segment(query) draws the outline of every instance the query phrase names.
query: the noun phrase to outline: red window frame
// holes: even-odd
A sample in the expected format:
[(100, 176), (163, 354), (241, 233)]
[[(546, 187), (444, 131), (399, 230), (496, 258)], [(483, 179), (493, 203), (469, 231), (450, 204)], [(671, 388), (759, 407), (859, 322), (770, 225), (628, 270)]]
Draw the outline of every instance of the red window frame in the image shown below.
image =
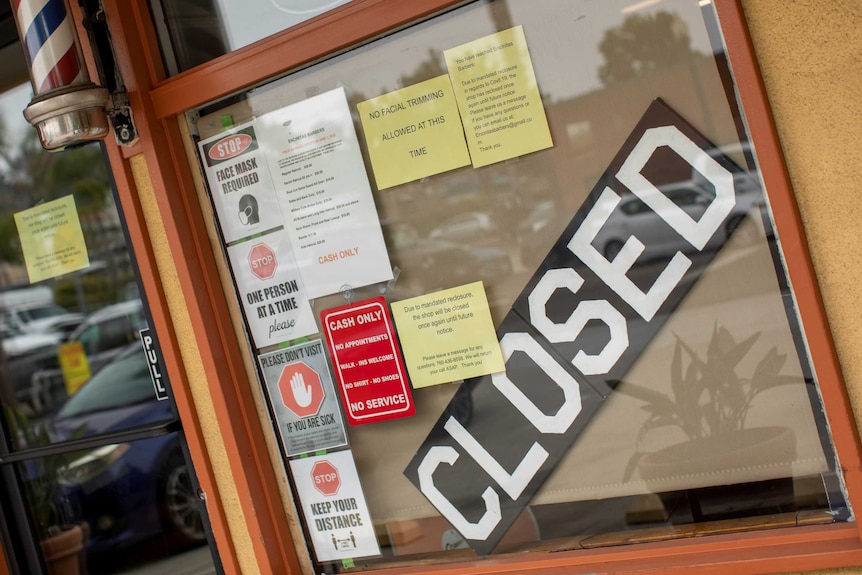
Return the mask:
[[(160, 217), (200, 354), (239, 498), (238, 506), (252, 543), (254, 558), (261, 573), (301, 573), (300, 565), (308, 565), (302, 538), (286, 535), (299, 532), (279, 496), (277, 465), (269, 459), (263, 425), (257, 413), (221, 283), (217, 264), (198, 201), (183, 138), (182, 113), (459, 4), (458, 0), (356, 0), (310, 21), (171, 78), (166, 77), (146, 0), (103, 0), (119, 66), (128, 90), (141, 141), (129, 149), (108, 143), (109, 156), (137, 254), (144, 254), (141, 269), (158, 331), (171, 334), (165, 353), (179, 408), (201, 484), (207, 493), (214, 533), (226, 573), (241, 573), (240, 556), (248, 550), (238, 549), (230, 533), (229, 516), (237, 511), (222, 501), (182, 359), (183, 347), (172, 324), (166, 296), (143, 208), (134, 186), (132, 156), (144, 156)], [(630, 571), (745, 574), (862, 565), (862, 531), (858, 522), (831, 525), (759, 530), (700, 538), (694, 537), (654, 543), (487, 559), (480, 561), (380, 569), (387, 574), (553, 573)], [(851, 502), (859, 509), (862, 493), (859, 437), (836, 355), (790, 182), (739, 0), (714, 0), (727, 46), (739, 98), (747, 118), (785, 254), (787, 266)], [(89, 46), (84, 46), (89, 66), (94, 67)]]

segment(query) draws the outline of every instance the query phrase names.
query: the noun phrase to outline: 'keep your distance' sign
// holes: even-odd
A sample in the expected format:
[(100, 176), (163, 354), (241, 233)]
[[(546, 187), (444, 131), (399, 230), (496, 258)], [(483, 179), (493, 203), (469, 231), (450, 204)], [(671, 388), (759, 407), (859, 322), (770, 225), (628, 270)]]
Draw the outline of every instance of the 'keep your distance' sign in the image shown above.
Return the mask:
[[(613, 382), (621, 381), (733, 231), (727, 226), (737, 201), (734, 174), (745, 177), (744, 172), (658, 99), (650, 107), (496, 330), (505, 360), (505, 371), (465, 380), (406, 468), (405, 475), (480, 554), (491, 552), (611, 393)], [(648, 270), (638, 268), (639, 258), (648, 246), (632, 235), (615, 253), (603, 253), (593, 242), (626, 192), (635, 194), (656, 216), (656, 225), (668, 225), (686, 241), (699, 256), (690, 258), (679, 250)], [(702, 202), (703, 212), (694, 219), (660, 189), (679, 170), (692, 174), (694, 169), (711, 184)], [(581, 336), (589, 322), (602, 322), (607, 328), (588, 342)], [(471, 417), (471, 405), (495, 417)]]
[(333, 561), (381, 555), (371, 518), (359, 480), (358, 474), (351, 451), (347, 450), (291, 460), (289, 464), (316, 556), (320, 562)]

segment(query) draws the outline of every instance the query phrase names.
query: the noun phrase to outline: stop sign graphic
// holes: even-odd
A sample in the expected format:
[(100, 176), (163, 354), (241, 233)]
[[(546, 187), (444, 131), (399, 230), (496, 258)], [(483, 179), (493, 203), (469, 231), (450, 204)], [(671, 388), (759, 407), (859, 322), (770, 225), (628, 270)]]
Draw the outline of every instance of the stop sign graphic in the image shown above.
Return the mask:
[(315, 488), (324, 495), (329, 496), (334, 496), (340, 487), (341, 483), (338, 471), (336, 467), (326, 460), (321, 460), (314, 464), (311, 471), (312, 481)]
[(303, 418), (317, 414), (325, 398), (325, 394), (319, 374), (302, 362), (285, 366), (279, 378), (278, 384), (282, 397), (283, 404), (298, 417)]
[(260, 279), (265, 280), (273, 277), (277, 267), (277, 261), (276, 256), (272, 249), (262, 242), (253, 246), (250, 251), (248, 256), (248, 260), (251, 272)]

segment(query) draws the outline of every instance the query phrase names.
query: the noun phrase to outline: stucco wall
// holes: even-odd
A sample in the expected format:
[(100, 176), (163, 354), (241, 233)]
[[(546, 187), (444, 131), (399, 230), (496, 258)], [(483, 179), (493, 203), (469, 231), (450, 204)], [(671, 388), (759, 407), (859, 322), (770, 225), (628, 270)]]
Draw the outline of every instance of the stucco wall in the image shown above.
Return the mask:
[[(862, 414), (862, 255), (858, 239), (862, 222), (862, 45), (862, 3), (857, 0), (743, 0), (743, 4), (793, 186), (801, 212), (814, 264), (842, 368), (858, 423)], [(830, 571), (837, 574), (862, 573), (860, 568)]]
[(862, 255), (857, 240), (862, 219), (862, 130), (862, 4), (857, 0), (746, 0), (743, 4), (800, 210), (831, 327), (858, 421), (862, 412), (862, 293)]

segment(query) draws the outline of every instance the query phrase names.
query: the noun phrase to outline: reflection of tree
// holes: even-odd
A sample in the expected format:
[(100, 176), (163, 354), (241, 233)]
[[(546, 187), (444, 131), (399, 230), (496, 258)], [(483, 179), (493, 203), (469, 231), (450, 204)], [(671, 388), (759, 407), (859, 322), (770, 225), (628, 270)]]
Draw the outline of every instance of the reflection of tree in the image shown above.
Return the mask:
[(646, 75), (657, 69), (685, 62), (693, 53), (687, 26), (678, 16), (663, 11), (652, 14), (639, 15), (635, 14), (627, 17), (621, 26), (607, 30), (599, 46), (605, 61), (598, 71), (599, 79), (606, 85)]
[(442, 54), (438, 51), (433, 49), (429, 49), (428, 58), (419, 63), (412, 73), (401, 75), (401, 85), (405, 87), (446, 74), (448, 73)]
[[(42, 203), (74, 194), (76, 207), (92, 262), (94, 258), (105, 260), (109, 286), (98, 286), (103, 294), (98, 299), (111, 301), (115, 293), (129, 278), (123, 277), (128, 269), (128, 259), (125, 255), (124, 241), (112, 205), (109, 180), (100, 145), (90, 145), (57, 153), (47, 153), (41, 148), (36, 131), (29, 128), (19, 142), (10, 142), (9, 133), (0, 122), (0, 206), (0, 264), (5, 264), (3, 271), (8, 271), (8, 264), (19, 265), (23, 260), (14, 214)], [(79, 288), (61, 286), (58, 282), (55, 286), (55, 295), (73, 308), (83, 304), (75, 294), (64, 299), (60, 292), (78, 291)], [(14, 278), (0, 275), (0, 284), (8, 285), (14, 282)], [(119, 248), (125, 261), (115, 261)], [(78, 283), (68, 276), (61, 283)], [(103, 284), (105, 279), (92, 278), (96, 283)]]
[(109, 189), (108, 178), (100, 148), (95, 144), (60, 153), (46, 153), (39, 145), (34, 131), (28, 133), (29, 137), (24, 139), (12, 164), (12, 174), (16, 182), (17, 191), (24, 196), (29, 207), (43, 201), (49, 201), (74, 193), (78, 213), (82, 216), (98, 212), (106, 206)]
[(41, 147), (35, 130), (29, 130), (17, 145), (10, 144), (4, 129), (0, 134), (0, 158), (4, 168), (0, 176), (5, 196), (0, 205), (0, 259), (5, 262), (16, 263), (21, 261), (20, 250), (17, 244), (17, 231), (14, 221), (14, 213), (73, 193), (79, 215), (84, 221), (93, 214), (97, 214), (106, 206), (110, 187), (107, 174), (99, 146), (88, 146), (60, 153), (46, 153)]

